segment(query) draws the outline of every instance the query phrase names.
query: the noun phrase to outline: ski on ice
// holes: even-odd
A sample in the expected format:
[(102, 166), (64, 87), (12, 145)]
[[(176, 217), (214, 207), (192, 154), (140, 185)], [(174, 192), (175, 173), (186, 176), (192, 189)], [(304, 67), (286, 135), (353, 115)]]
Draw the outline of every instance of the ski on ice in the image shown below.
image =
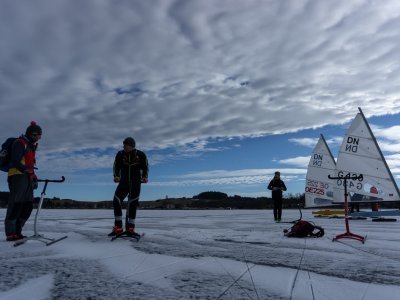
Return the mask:
[(40, 235), (35, 235), (37, 236), (26, 237), (22, 239), (17, 241), (14, 243), (14, 247), (20, 246), (21, 245), (25, 243), (29, 240), (37, 240), (42, 242), (45, 243), (46, 246), (50, 246), (51, 245), (67, 238), (69, 236), (64, 236), (60, 238), (56, 239), (47, 238)]
[(138, 242), (144, 235), (144, 233), (141, 234), (135, 233), (132, 234), (132, 233), (128, 231), (124, 231), (122, 232), (117, 234), (111, 238), (111, 241), (113, 241), (119, 238), (131, 240), (136, 240)]

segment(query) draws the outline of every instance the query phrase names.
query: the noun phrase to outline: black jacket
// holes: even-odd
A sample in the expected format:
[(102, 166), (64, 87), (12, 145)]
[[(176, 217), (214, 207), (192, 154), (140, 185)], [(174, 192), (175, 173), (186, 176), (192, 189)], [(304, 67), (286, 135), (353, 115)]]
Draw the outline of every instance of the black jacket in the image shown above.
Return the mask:
[(148, 178), (148, 163), (146, 155), (141, 151), (136, 149), (128, 153), (122, 150), (117, 153), (115, 159), (114, 163), (113, 172), (114, 177), (119, 177), (122, 179), (119, 181), (126, 183), (139, 180), (140, 181), (142, 177), (144, 178)]
[[(268, 187), (269, 190), (272, 190), (272, 196), (273, 198), (278, 197), (282, 197), (282, 191), (286, 191), (287, 189), (284, 182), (280, 179), (272, 179), (269, 184)], [(273, 190), (274, 187), (279, 188), (278, 190)]]

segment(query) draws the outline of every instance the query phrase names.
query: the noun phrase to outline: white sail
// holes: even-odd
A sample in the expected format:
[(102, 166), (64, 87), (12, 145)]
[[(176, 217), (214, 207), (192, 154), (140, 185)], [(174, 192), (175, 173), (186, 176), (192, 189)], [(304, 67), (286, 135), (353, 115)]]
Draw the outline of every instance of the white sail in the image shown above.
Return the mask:
[[(348, 198), (348, 202), (366, 202), (397, 201), (400, 199), (399, 194), (399, 190), (376, 140), (360, 108), (359, 112), (353, 121), (344, 138), (338, 155), (336, 167), (336, 176), (354, 176), (363, 175), (363, 180), (347, 180), (347, 189), (350, 194)], [(335, 180), (334, 189), (334, 203), (344, 203), (344, 191), (343, 180)]]
[(313, 151), (309, 163), (306, 177), (305, 196), (305, 207), (319, 207), (332, 205), (333, 199), (333, 188), (334, 182), (328, 179), (328, 175), (334, 176), (335, 172), (335, 161), (322, 134), (321, 134), (320, 138)]

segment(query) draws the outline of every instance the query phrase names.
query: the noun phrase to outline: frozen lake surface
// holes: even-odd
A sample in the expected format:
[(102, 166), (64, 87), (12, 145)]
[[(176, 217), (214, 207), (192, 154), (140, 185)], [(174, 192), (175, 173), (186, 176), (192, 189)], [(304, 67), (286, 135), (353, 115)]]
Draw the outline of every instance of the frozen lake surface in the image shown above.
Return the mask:
[[(3, 237), (0, 243), (0, 299), (204, 299), (381, 299), (400, 299), (400, 222), (380, 223), (364, 220), (350, 221), (351, 232), (368, 236), (365, 244), (352, 240), (331, 241), (332, 237), (345, 231), (344, 219), (318, 219), (313, 217), (310, 210), (303, 211), (303, 219), (310, 220), (325, 229), (325, 236), (321, 238), (298, 239), (284, 237), (282, 230), (291, 226), (287, 223), (274, 223), (271, 210), (139, 210), (137, 220), (137, 232), (145, 232), (145, 237), (139, 242), (118, 239), (113, 242), (107, 237), (113, 224), (113, 210), (42, 210), (38, 224), (38, 232), (48, 237), (55, 238), (68, 234), (68, 238), (50, 246), (33, 240), (16, 248)], [(283, 210), (284, 221), (292, 221), (299, 217), (298, 210)], [(33, 235), (34, 211), (24, 230), (25, 235)], [(5, 210), (1, 209), (0, 216), (4, 221)], [(4, 233), (4, 225), (2, 221), (1, 229)]]

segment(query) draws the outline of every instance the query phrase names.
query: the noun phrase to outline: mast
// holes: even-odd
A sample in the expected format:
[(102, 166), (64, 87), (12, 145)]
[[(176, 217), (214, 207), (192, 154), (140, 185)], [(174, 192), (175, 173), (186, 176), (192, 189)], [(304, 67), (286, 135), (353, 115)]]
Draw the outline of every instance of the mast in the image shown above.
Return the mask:
[(324, 144), (325, 145), (328, 152), (334, 164), (336, 165), (336, 163), (331, 151), (327, 144), (327, 143), (323, 135), (324, 134), (320, 134), (320, 136)]

